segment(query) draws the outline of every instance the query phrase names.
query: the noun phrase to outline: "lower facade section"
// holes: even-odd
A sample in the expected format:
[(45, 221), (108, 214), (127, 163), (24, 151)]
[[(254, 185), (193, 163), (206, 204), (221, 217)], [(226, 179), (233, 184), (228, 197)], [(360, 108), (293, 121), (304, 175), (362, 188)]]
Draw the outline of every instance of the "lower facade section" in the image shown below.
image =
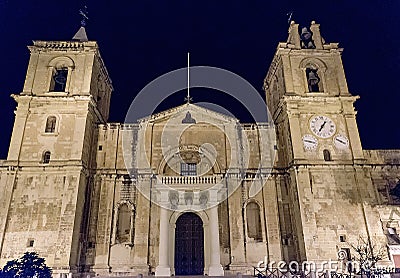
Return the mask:
[[(253, 181), (244, 180), (239, 183), (234, 175), (226, 176), (226, 186), (210, 189), (206, 198), (209, 205), (203, 209), (190, 209), (191, 204), (198, 205), (202, 195), (185, 193), (178, 197), (172, 189), (155, 195), (148, 193), (158, 186), (150, 174), (141, 174), (134, 185), (127, 174), (99, 174), (86, 178), (77, 172), (65, 177), (57, 173), (39, 178), (30, 173), (16, 177), (10, 174), (1, 175), (0, 184), (5, 193), (0, 198), (8, 207), (0, 206), (1, 241), (0, 252), (0, 267), (4, 266), (7, 261), (18, 258), (25, 252), (35, 252), (46, 259), (46, 264), (53, 269), (53, 277), (122, 276), (151, 275), (163, 277), (167, 276), (198, 275), (218, 276), (242, 274), (253, 274), (253, 268), (261, 262), (276, 266), (281, 261), (318, 263), (337, 260), (339, 254), (348, 254), (348, 259), (355, 255), (350, 246), (356, 244), (360, 236), (379, 245), (389, 245), (388, 254), (381, 264), (398, 266), (400, 241), (397, 233), (400, 229), (400, 206), (379, 203), (377, 199), (380, 193), (373, 186), (382, 180), (380, 175), (365, 168), (352, 166), (334, 167), (299, 166), (288, 171), (271, 175), (257, 194), (250, 197), (248, 191)], [(179, 210), (172, 208), (185, 202), (187, 208)], [(229, 197), (217, 202), (217, 197), (224, 195)], [(34, 192), (40, 193), (42, 197), (35, 197)], [(145, 196), (157, 198), (155, 202)], [(85, 193), (91, 199), (84, 199)]]

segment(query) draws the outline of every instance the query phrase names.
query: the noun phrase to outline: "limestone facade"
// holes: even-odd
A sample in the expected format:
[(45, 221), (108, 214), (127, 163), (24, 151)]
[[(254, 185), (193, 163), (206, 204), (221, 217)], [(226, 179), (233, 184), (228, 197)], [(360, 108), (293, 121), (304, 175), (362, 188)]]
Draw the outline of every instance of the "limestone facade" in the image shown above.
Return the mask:
[[(184, 273), (183, 259), (176, 255), (182, 238), (178, 237), (179, 219), (190, 212), (200, 219), (202, 236), (195, 253), (202, 260), (195, 265), (205, 274), (216, 276), (239, 272), (250, 274), (260, 260), (277, 261), (316, 261), (336, 260), (338, 251), (364, 236), (387, 245), (388, 228), (400, 230), (399, 202), (390, 192), (400, 181), (400, 150), (363, 150), (357, 127), (354, 103), (358, 97), (350, 95), (341, 59), (342, 49), (335, 43), (325, 43), (315, 22), (308, 28), (312, 33), (312, 48), (305, 47), (296, 23), (291, 23), (287, 42), (279, 43), (264, 83), (266, 98), (272, 118), (270, 123), (241, 124), (237, 119), (191, 104), (185, 104), (140, 120), (136, 123), (108, 123), (109, 105), (113, 88), (96, 43), (91, 41), (52, 42), (36, 41), (29, 47), (31, 55), (23, 92), (13, 96), (17, 103), (14, 127), (7, 159), (0, 162), (0, 266), (30, 250), (38, 252), (53, 270), (55, 277), (70, 274), (77, 277), (84, 274), (108, 276), (146, 274), (162, 276)], [(394, 265), (397, 250), (393, 251), (380, 264)], [(260, 188), (255, 195), (251, 194), (251, 186)], [(194, 263), (186, 268), (194, 269)]]

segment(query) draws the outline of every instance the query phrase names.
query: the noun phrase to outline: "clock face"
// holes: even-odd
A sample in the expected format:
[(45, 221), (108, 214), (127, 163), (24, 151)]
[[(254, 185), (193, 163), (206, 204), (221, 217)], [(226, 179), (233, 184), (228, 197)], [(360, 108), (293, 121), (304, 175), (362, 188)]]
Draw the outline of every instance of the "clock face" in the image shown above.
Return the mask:
[(347, 149), (349, 146), (349, 140), (345, 135), (339, 134), (335, 136), (333, 140), (335, 147), (339, 149)]
[(332, 136), (335, 132), (336, 130), (336, 126), (334, 122), (328, 117), (320, 115), (319, 115), (312, 117), (310, 121), (310, 128), (313, 133), (319, 137), (324, 138), (328, 138)]
[(304, 135), (302, 139), (303, 141), (304, 149), (307, 150), (314, 150), (316, 149), (318, 145), (318, 141), (314, 136), (307, 134), (305, 135)]

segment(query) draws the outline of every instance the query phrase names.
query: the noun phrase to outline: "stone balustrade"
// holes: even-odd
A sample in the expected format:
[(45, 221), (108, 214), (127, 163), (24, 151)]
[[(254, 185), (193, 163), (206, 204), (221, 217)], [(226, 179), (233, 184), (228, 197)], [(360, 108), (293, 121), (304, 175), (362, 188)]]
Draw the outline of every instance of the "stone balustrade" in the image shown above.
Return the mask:
[(180, 185), (201, 184), (214, 184), (221, 183), (221, 181), (222, 175), (215, 175), (211, 176), (165, 176), (161, 177), (161, 180), (163, 184), (168, 185)]

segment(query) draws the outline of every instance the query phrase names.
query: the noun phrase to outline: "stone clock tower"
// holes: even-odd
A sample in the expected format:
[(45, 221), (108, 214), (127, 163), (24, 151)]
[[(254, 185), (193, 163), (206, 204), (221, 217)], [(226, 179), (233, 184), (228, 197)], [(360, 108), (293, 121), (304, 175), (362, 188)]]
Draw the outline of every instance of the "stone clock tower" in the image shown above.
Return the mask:
[(265, 80), (265, 88), (268, 105), (276, 125), (278, 146), (278, 155), (277, 166), (285, 173), (281, 185), (282, 195), (281, 210), (284, 215), (282, 219), (285, 257), (292, 260), (318, 260), (322, 258), (335, 258), (338, 251), (343, 248), (345, 239), (356, 239), (361, 234), (369, 237), (371, 233), (381, 235), (382, 231), (377, 225), (375, 213), (365, 213), (370, 208), (363, 203), (368, 200), (373, 204), (374, 191), (368, 171), (362, 169), (364, 158), (356, 122), (356, 112), (353, 105), (357, 98), (349, 93), (341, 58), (342, 49), (335, 43), (327, 44), (321, 36), (319, 24), (312, 22), (310, 27), (299, 29), (298, 24), (291, 22), (287, 43), (279, 43), (277, 50)]
[[(2, 172), (1, 181), (2, 191), (0, 213), (0, 249), (2, 265), (8, 260), (26, 251), (36, 251), (44, 257), (55, 273), (78, 273), (84, 265), (84, 259), (89, 212), (89, 198), (96, 151), (97, 139), (97, 124), (104, 123), (108, 120), (110, 98), (112, 90), (111, 81), (104, 65), (96, 42), (87, 40), (85, 33), (78, 40), (64, 41), (36, 41), (29, 48), (31, 54), (23, 90), (20, 94), (12, 96), (18, 104), (15, 114), (15, 121), (7, 160), (2, 164), (8, 166), (6, 171)], [(84, 32), (83, 26), (79, 32)]]

